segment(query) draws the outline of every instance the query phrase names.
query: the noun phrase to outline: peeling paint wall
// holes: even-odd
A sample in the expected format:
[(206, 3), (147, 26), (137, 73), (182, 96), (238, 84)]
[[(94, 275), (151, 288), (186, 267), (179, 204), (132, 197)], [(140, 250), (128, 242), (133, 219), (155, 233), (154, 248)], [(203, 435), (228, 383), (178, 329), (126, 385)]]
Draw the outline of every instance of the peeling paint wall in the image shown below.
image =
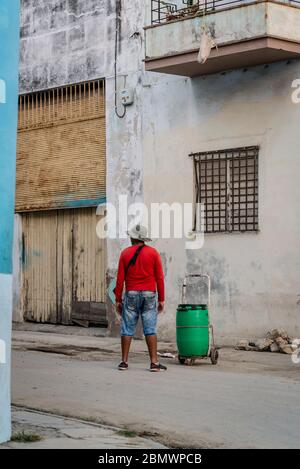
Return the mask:
[(298, 124), (300, 116), (300, 105), (293, 104), (291, 98), (293, 80), (300, 76), (300, 64), (298, 60), (290, 63), (283, 62), (276, 64), (192, 79), (170, 78), (152, 75), (144, 94), (144, 139), (143, 143), (145, 199), (150, 203), (154, 198), (169, 201), (188, 202), (193, 200), (193, 167), (188, 155), (192, 152), (207, 151), (253, 145), (260, 145), (259, 166), (259, 233), (231, 234), (211, 234), (206, 236), (204, 248), (199, 251), (185, 251), (183, 242), (176, 240), (158, 242), (167, 260), (167, 314), (162, 318), (161, 334), (166, 337), (174, 336), (174, 322), (176, 307), (180, 299), (180, 286), (185, 273), (209, 273), (212, 278), (212, 318), (218, 339), (221, 343), (233, 343), (239, 337), (262, 336), (269, 328), (282, 327), (288, 330), (291, 335), (300, 335), (299, 281), (300, 263), (299, 237), (300, 221), (299, 215), (300, 191), (298, 180), (300, 161), (298, 157)]
[(114, 0), (44, 0), (40, 1), (30, 0), (21, 0), (21, 31), (20, 54), (21, 65), (20, 70), (20, 92), (22, 93), (95, 78), (100, 78), (106, 76), (112, 65), (112, 55), (107, 53), (107, 47), (113, 42)]
[[(237, 337), (263, 335), (270, 327), (284, 327), (293, 335), (299, 335), (299, 290), (298, 281), (300, 268), (299, 229), (300, 189), (299, 185), (298, 128), (300, 105), (291, 104), (292, 80), (300, 77), (300, 61), (264, 66), (193, 79), (189, 79), (144, 72), (144, 37), (143, 26), (149, 22), (149, 1), (141, 0), (121, 1), (121, 39), (118, 49), (118, 88), (125, 86), (134, 88), (134, 104), (129, 107), (123, 120), (117, 117), (114, 108), (115, 1), (69, 0), (53, 0), (45, 2), (23, 1), (20, 78), (22, 92), (96, 78), (106, 78), (107, 140), (107, 201), (117, 205), (119, 194), (128, 194), (129, 202), (191, 202), (193, 198), (193, 169), (187, 154), (194, 151), (203, 151), (250, 145), (260, 145), (259, 201), (260, 230), (258, 234), (224, 234), (207, 236), (203, 250), (186, 252), (182, 240), (160, 240), (153, 244), (162, 254), (166, 275), (167, 297), (167, 311), (160, 319), (160, 335), (164, 338), (175, 338), (175, 310), (180, 300), (180, 288), (185, 273), (206, 272), (212, 275), (212, 317), (219, 342), (233, 343)], [(128, 240), (109, 240), (108, 245), (108, 285), (115, 276), (120, 249), (128, 245)], [(109, 302), (110, 333), (117, 333), (118, 328), (113, 305)]]

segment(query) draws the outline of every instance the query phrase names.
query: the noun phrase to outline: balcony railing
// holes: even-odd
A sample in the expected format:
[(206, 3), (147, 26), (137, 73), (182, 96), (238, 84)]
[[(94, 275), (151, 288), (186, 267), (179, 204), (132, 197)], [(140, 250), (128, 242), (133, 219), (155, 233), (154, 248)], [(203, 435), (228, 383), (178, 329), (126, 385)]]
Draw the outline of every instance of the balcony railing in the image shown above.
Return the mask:
[[(151, 0), (151, 24), (153, 25), (160, 24), (188, 17), (199, 16), (208, 14), (230, 6), (235, 6), (252, 3), (260, 3), (267, 0), (198, 0), (182, 0), (182, 5), (187, 5), (179, 9), (177, 4), (171, 2), (160, 0)], [(271, 0), (276, 3), (287, 4), (298, 7), (300, 8), (300, 0)]]

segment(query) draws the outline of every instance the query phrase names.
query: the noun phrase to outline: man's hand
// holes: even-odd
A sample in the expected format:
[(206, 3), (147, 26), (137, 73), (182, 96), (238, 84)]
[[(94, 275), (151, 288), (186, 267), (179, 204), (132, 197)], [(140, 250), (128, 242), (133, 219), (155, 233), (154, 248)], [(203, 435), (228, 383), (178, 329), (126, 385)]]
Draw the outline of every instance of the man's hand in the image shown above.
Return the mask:
[(163, 312), (165, 307), (165, 302), (158, 302), (158, 312), (159, 314)]
[(117, 313), (121, 316), (122, 314), (122, 303), (118, 302), (116, 304)]

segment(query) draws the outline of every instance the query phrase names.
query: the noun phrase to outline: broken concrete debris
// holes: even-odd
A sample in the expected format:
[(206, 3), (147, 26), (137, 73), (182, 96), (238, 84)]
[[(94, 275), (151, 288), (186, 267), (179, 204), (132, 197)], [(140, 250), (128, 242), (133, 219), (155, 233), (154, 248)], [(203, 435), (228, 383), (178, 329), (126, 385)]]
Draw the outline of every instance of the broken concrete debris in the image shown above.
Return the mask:
[(274, 340), (270, 339), (265, 338), (263, 339), (258, 339), (254, 344), (255, 347), (259, 347), (257, 348), (261, 351), (265, 351), (269, 350), (271, 345), (272, 345), (273, 341)]
[(273, 342), (270, 347), (270, 351), (276, 353), (276, 352), (280, 352), (280, 349), (277, 343), (275, 342)]
[(241, 339), (236, 347), (237, 350), (256, 351), (268, 351), (276, 353), (280, 352), (287, 354), (294, 354), (293, 339), (289, 337), (286, 331), (278, 329), (273, 329), (266, 334), (265, 338), (256, 339), (256, 340)]

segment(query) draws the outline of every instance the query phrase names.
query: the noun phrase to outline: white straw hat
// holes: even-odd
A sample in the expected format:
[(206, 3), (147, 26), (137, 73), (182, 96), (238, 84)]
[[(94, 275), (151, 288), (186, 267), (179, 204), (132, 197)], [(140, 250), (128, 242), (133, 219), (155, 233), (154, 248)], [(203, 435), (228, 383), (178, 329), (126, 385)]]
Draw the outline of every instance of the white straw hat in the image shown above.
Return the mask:
[(148, 232), (147, 228), (141, 225), (137, 225), (126, 233), (130, 236), (130, 238), (141, 241), (145, 242), (149, 242), (152, 241), (151, 238), (148, 237)]

